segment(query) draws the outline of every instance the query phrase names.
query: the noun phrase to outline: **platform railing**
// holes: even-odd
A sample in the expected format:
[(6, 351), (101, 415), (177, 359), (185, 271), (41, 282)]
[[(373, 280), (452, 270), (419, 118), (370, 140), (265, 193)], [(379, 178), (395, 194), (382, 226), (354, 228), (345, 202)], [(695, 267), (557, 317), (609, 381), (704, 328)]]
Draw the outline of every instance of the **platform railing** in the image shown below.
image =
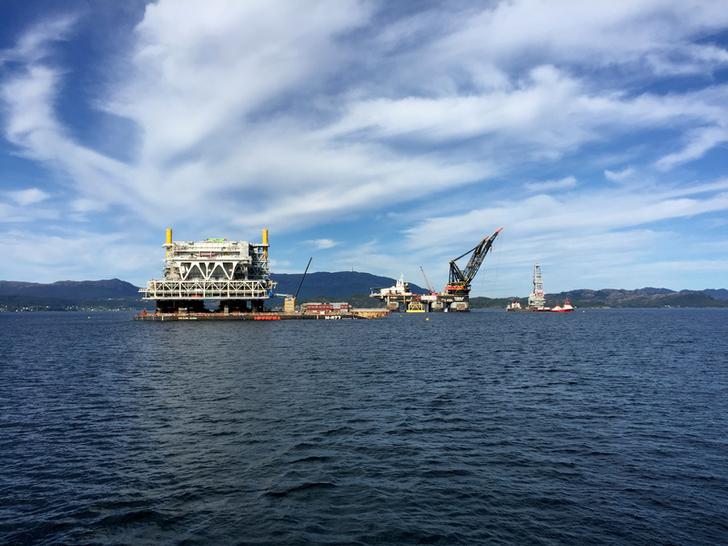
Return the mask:
[(267, 299), (277, 283), (267, 280), (152, 280), (147, 283), (147, 287), (139, 290), (145, 300), (211, 299)]

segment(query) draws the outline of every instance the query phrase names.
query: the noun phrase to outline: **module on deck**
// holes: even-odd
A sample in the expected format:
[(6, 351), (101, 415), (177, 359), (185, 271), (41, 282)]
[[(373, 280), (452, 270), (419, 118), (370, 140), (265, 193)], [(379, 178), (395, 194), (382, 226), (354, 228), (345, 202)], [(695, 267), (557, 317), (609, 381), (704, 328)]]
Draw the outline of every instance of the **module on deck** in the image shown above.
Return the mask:
[(155, 301), (159, 313), (176, 313), (180, 311), (200, 313), (205, 311), (205, 300), (219, 300), (218, 311), (228, 313), (263, 311), (266, 300), (271, 296), (276, 283), (270, 279), (268, 252), (268, 229), (262, 229), (262, 243), (250, 243), (246, 241), (232, 241), (225, 238), (211, 238), (195, 242), (173, 241), (171, 228), (167, 228), (166, 234), (163, 278), (148, 281), (146, 288), (140, 289), (144, 300)]

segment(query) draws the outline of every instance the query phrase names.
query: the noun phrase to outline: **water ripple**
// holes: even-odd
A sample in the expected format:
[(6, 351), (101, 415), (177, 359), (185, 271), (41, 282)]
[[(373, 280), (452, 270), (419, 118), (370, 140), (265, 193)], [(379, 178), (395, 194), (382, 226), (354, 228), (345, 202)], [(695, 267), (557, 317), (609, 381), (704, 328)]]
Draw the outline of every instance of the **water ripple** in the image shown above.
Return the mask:
[(0, 543), (79, 544), (239, 543), (244, 544), (725, 544), (728, 528), (728, 312), (720, 310), (610, 310), (555, 316), (484, 312), (465, 315), (396, 316), (384, 321), (247, 323), (134, 323), (124, 314), (3, 314), (0, 320)]

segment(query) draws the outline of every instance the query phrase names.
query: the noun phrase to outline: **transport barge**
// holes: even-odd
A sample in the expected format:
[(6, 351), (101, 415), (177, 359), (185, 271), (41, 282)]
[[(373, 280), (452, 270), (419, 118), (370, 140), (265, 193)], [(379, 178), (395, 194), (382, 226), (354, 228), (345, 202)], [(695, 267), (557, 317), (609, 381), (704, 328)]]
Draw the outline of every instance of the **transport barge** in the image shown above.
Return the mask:
[(298, 310), (295, 304), (295, 296), (279, 295), (285, 297), (283, 311), (269, 311), (264, 304), (272, 297), (276, 282), (270, 278), (268, 229), (263, 229), (261, 242), (234, 241), (219, 237), (209, 238), (203, 241), (174, 241), (171, 228), (167, 228), (164, 246), (165, 256), (162, 278), (149, 280), (145, 288), (139, 289), (145, 301), (154, 301), (156, 309), (152, 312), (144, 310), (133, 318), (142, 321), (193, 321), (242, 320), (259, 321), (369, 319), (382, 318), (390, 313), (385, 309), (354, 309), (347, 303), (303, 303)]
[(390, 312), (385, 309), (352, 309), (343, 313), (304, 313), (298, 312), (294, 313), (276, 312), (232, 312), (228, 313), (210, 312), (178, 312), (174, 313), (160, 312), (149, 312), (143, 311), (135, 316), (133, 320), (148, 321), (195, 321), (199, 320), (206, 321), (269, 321), (292, 320), (362, 320), (382, 318), (388, 316)]

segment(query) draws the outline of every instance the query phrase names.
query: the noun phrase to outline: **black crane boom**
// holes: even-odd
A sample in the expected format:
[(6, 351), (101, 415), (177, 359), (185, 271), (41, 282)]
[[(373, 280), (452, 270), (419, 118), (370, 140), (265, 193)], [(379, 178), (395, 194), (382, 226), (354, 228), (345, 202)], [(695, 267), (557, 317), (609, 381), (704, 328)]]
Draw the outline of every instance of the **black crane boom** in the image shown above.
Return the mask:
[[(478, 245), (461, 255), (450, 261), (449, 283), (462, 285), (463, 288), (468, 287), (478, 272), (486, 255), (491, 249), (494, 241), (503, 228), (498, 228), (493, 234), (484, 238)], [(464, 270), (460, 269), (456, 262), (471, 253), (468, 263)]]
[(299, 283), (298, 287), (294, 296), (294, 299), (297, 299), (302, 286), (306, 276), (309, 268), (312, 261), (312, 257), (310, 257), (306, 267), (303, 275)]

